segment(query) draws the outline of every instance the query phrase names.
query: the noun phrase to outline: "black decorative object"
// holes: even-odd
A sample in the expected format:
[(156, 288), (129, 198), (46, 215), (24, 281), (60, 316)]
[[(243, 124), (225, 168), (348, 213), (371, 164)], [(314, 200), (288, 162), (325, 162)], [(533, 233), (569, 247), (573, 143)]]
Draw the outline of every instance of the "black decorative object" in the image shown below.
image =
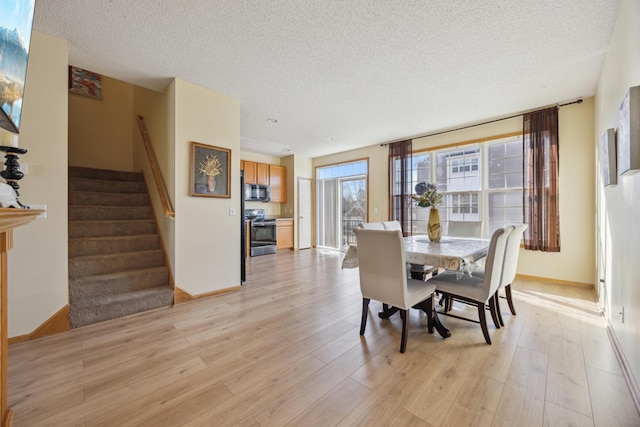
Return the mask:
[[(6, 168), (0, 172), (0, 176), (6, 180), (7, 184), (11, 186), (15, 191), (17, 196), (19, 196), (19, 189), (20, 187), (17, 181), (24, 177), (24, 173), (20, 171), (20, 166), (18, 160), (18, 154), (26, 154), (28, 149), (9, 146), (0, 146), (0, 151), (4, 151), (6, 160), (4, 164)], [(29, 207), (25, 206), (18, 202), (24, 209)]]

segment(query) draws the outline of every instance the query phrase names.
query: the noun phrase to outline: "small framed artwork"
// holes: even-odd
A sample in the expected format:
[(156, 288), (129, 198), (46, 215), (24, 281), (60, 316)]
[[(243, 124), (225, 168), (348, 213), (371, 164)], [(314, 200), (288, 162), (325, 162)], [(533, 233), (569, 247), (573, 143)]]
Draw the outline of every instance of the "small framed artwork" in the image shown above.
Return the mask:
[(633, 173), (640, 169), (640, 86), (630, 87), (619, 109), (618, 151), (618, 170), (620, 176)]
[(190, 195), (193, 196), (230, 198), (230, 176), (231, 150), (224, 148), (211, 146), (195, 142), (191, 142)]
[(69, 66), (69, 91), (72, 93), (83, 95), (98, 99), (102, 99), (102, 75), (95, 73), (73, 66)]
[(611, 128), (606, 130), (602, 137), (601, 145), (603, 174), (603, 182), (605, 187), (611, 185), (617, 184), (616, 151), (616, 139), (615, 130)]

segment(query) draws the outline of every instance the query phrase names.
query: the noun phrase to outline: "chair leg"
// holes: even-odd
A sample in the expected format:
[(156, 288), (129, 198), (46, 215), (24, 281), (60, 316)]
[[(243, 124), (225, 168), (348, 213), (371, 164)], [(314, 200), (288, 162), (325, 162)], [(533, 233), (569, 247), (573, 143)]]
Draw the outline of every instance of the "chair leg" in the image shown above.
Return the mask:
[(483, 303), (478, 303), (477, 306), (479, 318), (480, 323), (485, 340), (487, 344), (491, 345), (491, 340), (489, 334), (487, 325), (486, 321), (485, 308), (485, 304)]
[(364, 335), (367, 321), (368, 313), (368, 308), (370, 300), (371, 299), (365, 298), (363, 298), (362, 313), (361, 322), (360, 335)]
[(513, 304), (511, 290), (511, 284), (505, 286), (505, 291), (506, 297), (510, 310), (513, 315), (517, 315)]
[(495, 327), (498, 329), (500, 328), (500, 324), (496, 311), (495, 295), (494, 295), (489, 298), (489, 310)]
[(432, 294), (430, 298), (422, 303), (427, 307), (428, 325), (428, 331), (431, 335), (433, 333), (434, 325), (434, 320), (435, 306), (434, 295)]
[(498, 320), (501, 326), (504, 326), (504, 322), (502, 317), (501, 312), (499, 301), (499, 296), (497, 291), (494, 296), (495, 304), (495, 308)]
[(400, 310), (400, 314), (402, 321), (403, 326), (402, 327), (402, 336), (400, 350), (401, 353), (404, 353), (406, 349), (407, 340), (408, 336), (408, 310)]

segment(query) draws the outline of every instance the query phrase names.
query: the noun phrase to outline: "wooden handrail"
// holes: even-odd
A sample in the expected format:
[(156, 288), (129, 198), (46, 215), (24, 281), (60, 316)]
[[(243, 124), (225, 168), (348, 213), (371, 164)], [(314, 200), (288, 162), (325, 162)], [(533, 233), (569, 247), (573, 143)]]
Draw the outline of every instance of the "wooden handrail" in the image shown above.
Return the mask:
[(172, 207), (170, 202), (168, 196), (157, 162), (145, 124), (144, 125), (143, 116), (137, 115), (137, 123), (142, 136), (145, 148), (147, 154), (158, 193), (161, 201), (165, 216), (173, 220), (175, 217), (175, 212)]

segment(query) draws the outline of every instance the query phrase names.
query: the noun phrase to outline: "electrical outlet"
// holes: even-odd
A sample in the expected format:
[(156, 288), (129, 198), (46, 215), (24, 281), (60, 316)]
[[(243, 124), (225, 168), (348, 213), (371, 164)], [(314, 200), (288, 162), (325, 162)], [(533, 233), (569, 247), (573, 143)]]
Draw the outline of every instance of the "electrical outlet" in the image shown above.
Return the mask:
[(625, 313), (625, 311), (624, 306), (621, 306), (621, 311), (619, 313), (621, 316), (621, 323), (624, 323)]

